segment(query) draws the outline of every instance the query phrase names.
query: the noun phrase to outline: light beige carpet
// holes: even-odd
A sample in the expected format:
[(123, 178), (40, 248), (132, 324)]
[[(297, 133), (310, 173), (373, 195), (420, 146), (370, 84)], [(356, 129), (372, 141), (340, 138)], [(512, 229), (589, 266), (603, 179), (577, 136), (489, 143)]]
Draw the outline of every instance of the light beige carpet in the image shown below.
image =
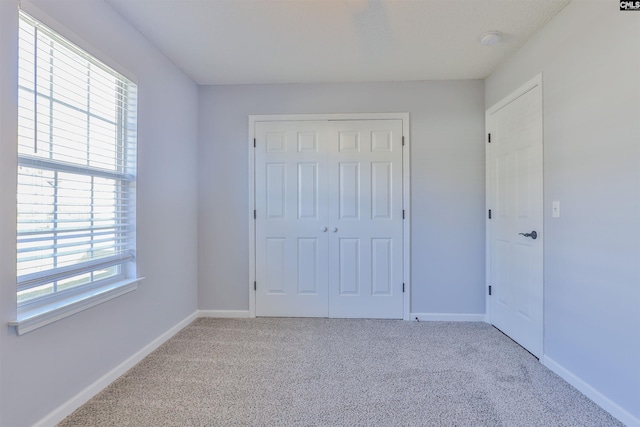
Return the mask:
[(438, 323), (369, 320), (296, 319), (197, 319), (102, 392), (63, 421), (59, 426), (370, 426), (620, 426), (619, 422), (541, 364), (531, 355), (497, 330), (484, 323)]

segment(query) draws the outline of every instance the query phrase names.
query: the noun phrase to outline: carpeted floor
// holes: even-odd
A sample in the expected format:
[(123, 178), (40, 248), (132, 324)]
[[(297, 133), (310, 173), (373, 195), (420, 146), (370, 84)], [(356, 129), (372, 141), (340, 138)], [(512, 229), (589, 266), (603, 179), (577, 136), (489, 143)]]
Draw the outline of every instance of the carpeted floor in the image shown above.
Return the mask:
[(497, 330), (483, 323), (414, 322), (373, 320), (288, 319), (198, 319), (192, 323), (61, 423), (60, 427), (81, 426), (346, 426), (622, 426), (619, 422), (541, 364), (531, 355)]

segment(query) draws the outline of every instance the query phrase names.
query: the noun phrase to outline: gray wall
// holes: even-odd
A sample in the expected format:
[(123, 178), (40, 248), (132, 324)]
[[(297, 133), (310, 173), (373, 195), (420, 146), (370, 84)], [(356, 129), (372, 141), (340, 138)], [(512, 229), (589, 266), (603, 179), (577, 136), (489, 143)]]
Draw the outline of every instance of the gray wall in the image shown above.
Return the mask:
[[(15, 252), (16, 94), (17, 2), (1, 0), (0, 5), (0, 322), (5, 329), (0, 336), (0, 426), (28, 426), (45, 416), (196, 310), (197, 284), (197, 175), (197, 86), (154, 48), (103, 1), (86, 0), (34, 1), (43, 10), (77, 35), (76, 41), (84, 40), (136, 76), (139, 82), (138, 251), (138, 274), (146, 277), (136, 291), (24, 335), (16, 336), (14, 330), (6, 326), (16, 315), (15, 276)], [(31, 6), (27, 0), (22, 0), (24, 8)]]
[[(543, 72), (544, 134), (545, 272), (545, 309), (544, 352), (546, 357), (570, 372), (634, 416), (640, 419), (640, 12), (620, 12), (616, 1), (574, 1), (528, 43), (486, 80), (486, 107), (490, 106), (539, 72)], [(550, 218), (552, 200), (561, 201), (561, 218)]]
[(199, 308), (207, 310), (249, 310), (248, 187), (248, 114), (383, 112), (407, 112), (411, 113), (412, 301), (411, 311), (417, 313), (484, 313), (484, 115), (483, 80), (392, 83), (210, 86), (200, 88), (199, 179)]

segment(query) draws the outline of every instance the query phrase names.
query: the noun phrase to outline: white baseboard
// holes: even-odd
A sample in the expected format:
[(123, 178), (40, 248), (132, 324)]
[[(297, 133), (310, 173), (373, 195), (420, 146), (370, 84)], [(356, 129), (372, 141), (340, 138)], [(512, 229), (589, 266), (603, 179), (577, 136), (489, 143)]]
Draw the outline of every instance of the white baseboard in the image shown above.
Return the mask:
[(566, 381), (602, 408), (608, 412), (620, 421), (630, 427), (640, 427), (640, 419), (636, 417), (601, 393), (583, 380), (555, 361), (547, 356), (543, 356), (541, 362), (548, 368)]
[(472, 313), (410, 313), (410, 321), (442, 321), (465, 322), (485, 322), (485, 314), (483, 313), (478, 314)]
[(223, 318), (250, 318), (249, 310), (198, 310), (198, 317)]
[(32, 426), (35, 427), (53, 427), (101, 391), (165, 342), (190, 323), (197, 318), (197, 312), (194, 312), (137, 352), (116, 367), (60, 406)]

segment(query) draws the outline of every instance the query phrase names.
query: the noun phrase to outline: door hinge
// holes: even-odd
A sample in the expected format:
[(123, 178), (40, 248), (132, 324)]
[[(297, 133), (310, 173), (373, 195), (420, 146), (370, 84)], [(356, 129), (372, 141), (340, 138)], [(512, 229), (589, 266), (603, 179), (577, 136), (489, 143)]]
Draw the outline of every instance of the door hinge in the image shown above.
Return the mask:
[(402, 286), (402, 291), (404, 294), (405, 290), (405, 283), (403, 283)]
[(254, 219), (258, 218), (257, 217), (257, 211), (255, 210), (254, 209), (253, 214)]
[(488, 133), (488, 143), (491, 143), (491, 133)]
[(488, 287), (488, 293), (490, 297), (492, 294), (492, 287), (490, 284)]
[(492, 212), (490, 208), (488, 211), (488, 219), (491, 219), (492, 217)]
[(405, 219), (405, 211), (403, 208), (402, 215), (402, 219)]
[(257, 289), (257, 283), (258, 282), (254, 281), (254, 291), (258, 290)]
[(402, 146), (406, 145), (405, 144), (405, 138), (406, 137), (402, 136)]
[(253, 139), (254, 145), (254, 149), (256, 146), (256, 138)]

